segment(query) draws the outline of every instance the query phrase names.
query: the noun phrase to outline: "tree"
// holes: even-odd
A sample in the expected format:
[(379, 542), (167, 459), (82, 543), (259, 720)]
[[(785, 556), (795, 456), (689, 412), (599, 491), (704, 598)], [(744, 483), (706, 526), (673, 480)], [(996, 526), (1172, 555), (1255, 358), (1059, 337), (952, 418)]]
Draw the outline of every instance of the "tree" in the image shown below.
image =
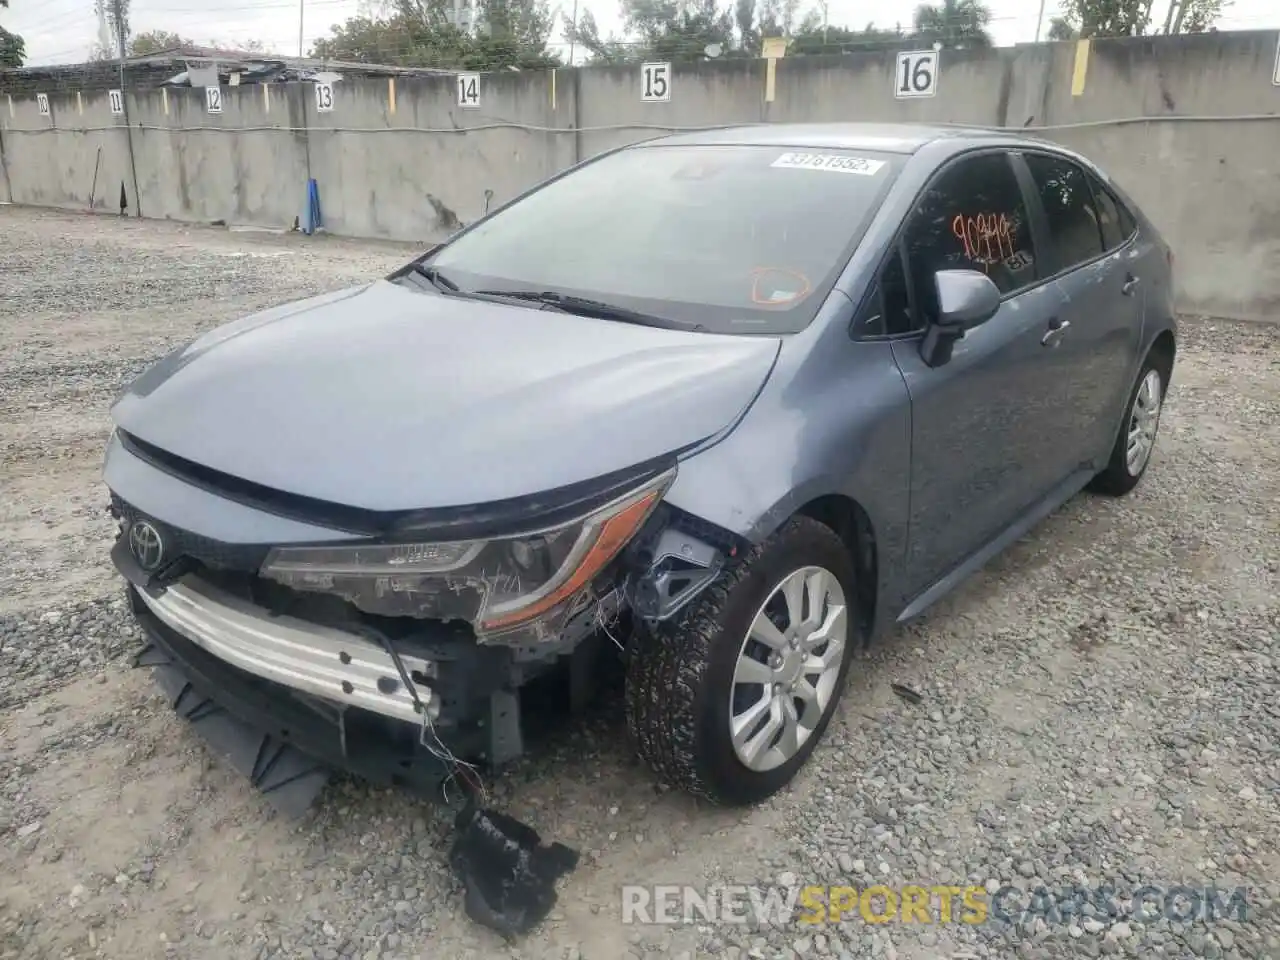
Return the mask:
[(696, 59), (704, 56), (705, 47), (716, 44), (726, 51), (734, 46), (733, 14), (727, 9), (720, 10), (715, 0), (623, 0), (622, 7), (624, 29), (627, 34), (637, 38), (640, 51), (646, 59), (669, 61)]
[(1166, 16), (1163, 33), (1168, 34), (1191, 33), (1200, 33), (1209, 30), (1221, 15), (1225, 6), (1229, 5), (1230, 0), (1171, 0)]
[(829, 53), (851, 53), (890, 49), (900, 46), (907, 37), (899, 25), (891, 30), (877, 28), (869, 22), (863, 30), (855, 30), (839, 26), (823, 26), (819, 12), (815, 10), (805, 17), (794, 36), (788, 51), (788, 56)]
[(545, 48), (554, 22), (546, 0), (480, 0), (476, 31), (464, 30), (450, 22), (452, 3), (447, 0), (389, 0), (380, 16), (355, 17), (331, 29), (331, 36), (318, 41), (311, 50), (312, 56), (326, 59), (448, 69), (486, 70), (548, 67), (560, 61)]
[(571, 45), (581, 46), (598, 62), (609, 64), (637, 61), (644, 55), (637, 47), (612, 36), (607, 39), (601, 37), (598, 26), (591, 11), (587, 10), (581, 13), (576, 24), (565, 21), (564, 37)]
[[(25, 58), (25, 44), (23, 38), (0, 27), (0, 68), (14, 68), (23, 66)], [(0, 0), (0, 8), (7, 8), (9, 4), (8, 0)]]
[(948, 47), (988, 47), (993, 44), (987, 29), (991, 19), (991, 12), (981, 0), (942, 0), (937, 5), (923, 4), (916, 9), (914, 19), (916, 39), (929, 42), (939, 42)]
[[(1153, 0), (1062, 0), (1062, 19), (1066, 27), (1081, 38), (1094, 37), (1137, 36), (1146, 34), (1151, 25)], [(1157, 33), (1170, 34), (1202, 32), (1211, 28), (1231, 0), (1170, 0), (1162, 28)]]
[(1054, 16), (1051, 20), (1048, 32), (1048, 39), (1052, 41), (1060, 41), (1073, 40), (1078, 38), (1078, 31), (1065, 18), (1058, 16)]
[(1061, 0), (1062, 21), (1081, 38), (1142, 35), (1149, 25), (1152, 0)]
[(172, 49), (195, 46), (193, 42), (176, 33), (162, 30), (152, 30), (139, 33), (131, 38), (127, 48), (129, 56), (133, 57), (146, 56)]

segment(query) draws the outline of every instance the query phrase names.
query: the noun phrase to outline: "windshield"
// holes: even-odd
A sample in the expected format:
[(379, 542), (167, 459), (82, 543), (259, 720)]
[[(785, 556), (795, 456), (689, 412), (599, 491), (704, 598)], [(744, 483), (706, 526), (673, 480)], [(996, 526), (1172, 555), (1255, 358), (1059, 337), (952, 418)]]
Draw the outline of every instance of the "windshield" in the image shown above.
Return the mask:
[(477, 291), (549, 292), (587, 298), (719, 333), (778, 333), (800, 331), (812, 319), (898, 171), (901, 157), (873, 152), (734, 145), (658, 146), (628, 149), (605, 156), (541, 188), (453, 240), (428, 261), (463, 293)]

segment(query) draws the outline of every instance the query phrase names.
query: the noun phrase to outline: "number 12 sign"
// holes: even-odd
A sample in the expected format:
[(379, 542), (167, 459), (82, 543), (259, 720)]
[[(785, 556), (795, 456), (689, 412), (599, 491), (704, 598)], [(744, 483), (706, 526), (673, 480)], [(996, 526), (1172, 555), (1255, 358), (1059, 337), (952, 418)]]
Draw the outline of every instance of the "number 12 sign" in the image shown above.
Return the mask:
[(921, 51), (901, 52), (897, 56), (894, 90), (896, 98), (908, 98), (931, 97), (937, 95), (938, 51), (934, 50)]

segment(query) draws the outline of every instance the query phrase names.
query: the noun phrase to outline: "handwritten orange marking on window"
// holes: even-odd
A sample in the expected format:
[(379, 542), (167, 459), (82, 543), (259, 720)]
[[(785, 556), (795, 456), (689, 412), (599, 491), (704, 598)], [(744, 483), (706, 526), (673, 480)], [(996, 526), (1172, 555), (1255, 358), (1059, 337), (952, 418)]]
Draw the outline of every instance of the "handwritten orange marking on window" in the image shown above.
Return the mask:
[(951, 221), (952, 232), (964, 245), (965, 256), (972, 261), (987, 265), (1003, 261), (1015, 253), (1013, 224), (1006, 214), (982, 213), (969, 217), (959, 214)]
[[(752, 270), (753, 279), (751, 293), (752, 302), (759, 305), (779, 307), (792, 305), (807, 296), (812, 291), (812, 286), (807, 276), (799, 271), (778, 267), (757, 267)], [(766, 295), (762, 289), (762, 282), (771, 274), (776, 275), (781, 274), (799, 283), (799, 290), (785, 290), (786, 296)]]

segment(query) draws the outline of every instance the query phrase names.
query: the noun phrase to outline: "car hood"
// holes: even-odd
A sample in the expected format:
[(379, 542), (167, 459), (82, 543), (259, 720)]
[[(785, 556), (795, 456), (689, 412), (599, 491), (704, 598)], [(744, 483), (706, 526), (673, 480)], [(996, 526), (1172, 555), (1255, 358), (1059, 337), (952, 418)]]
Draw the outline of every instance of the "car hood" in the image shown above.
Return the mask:
[(372, 510), (398, 510), (470, 505), (539, 493), (623, 469), (696, 443), (729, 426), (750, 404), (771, 370), (780, 345), (776, 338), (717, 335), (630, 325), (521, 306), (418, 292), (386, 280), (269, 310), (221, 327), (167, 356), (133, 382), (112, 409), (118, 427), (162, 450), (214, 470), (290, 493)]

